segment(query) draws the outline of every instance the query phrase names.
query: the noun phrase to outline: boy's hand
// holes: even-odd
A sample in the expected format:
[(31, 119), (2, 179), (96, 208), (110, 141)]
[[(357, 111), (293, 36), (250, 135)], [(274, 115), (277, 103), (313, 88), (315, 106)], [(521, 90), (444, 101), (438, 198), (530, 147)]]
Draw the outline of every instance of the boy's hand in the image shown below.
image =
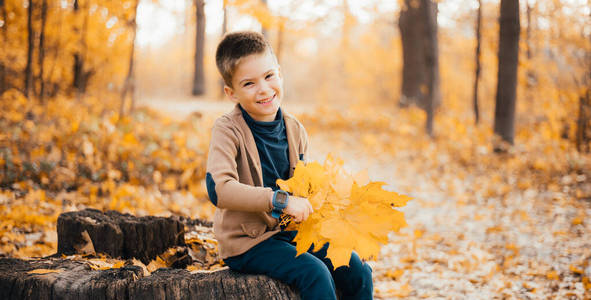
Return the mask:
[(293, 221), (299, 223), (306, 220), (313, 211), (312, 207), (308, 200), (308, 199), (300, 197), (293, 196), (289, 196), (288, 206), (285, 208), (283, 212), (294, 217)]

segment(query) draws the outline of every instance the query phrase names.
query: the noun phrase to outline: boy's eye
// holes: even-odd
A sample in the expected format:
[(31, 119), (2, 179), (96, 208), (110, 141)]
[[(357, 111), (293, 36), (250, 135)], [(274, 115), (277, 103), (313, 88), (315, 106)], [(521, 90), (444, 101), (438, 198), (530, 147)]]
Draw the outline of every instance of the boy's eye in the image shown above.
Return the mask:
[(264, 78), (268, 79), (272, 77), (273, 77), (273, 75), (275, 74), (271, 73), (269, 74)]
[(243, 87), (245, 87), (253, 84), (251, 83), (253, 82), (248, 82), (244, 84)]

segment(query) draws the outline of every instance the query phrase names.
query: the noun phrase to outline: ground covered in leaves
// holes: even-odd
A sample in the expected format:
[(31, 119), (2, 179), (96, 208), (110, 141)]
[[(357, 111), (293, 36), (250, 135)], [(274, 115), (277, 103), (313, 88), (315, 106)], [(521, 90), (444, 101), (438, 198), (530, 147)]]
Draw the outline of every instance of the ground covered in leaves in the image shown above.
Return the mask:
[[(436, 136), (432, 139), (423, 134), (424, 114), (416, 109), (388, 109), (378, 113), (366, 107), (335, 108), (311, 107), (297, 114), (311, 137), (311, 159), (323, 162), (329, 152), (343, 159), (351, 172), (368, 169), (370, 180), (387, 182), (387, 189), (414, 197), (402, 210), (409, 225), (397, 234), (392, 234), (373, 267), (376, 299), (451, 298), (457, 299), (526, 298), (587, 299), (591, 297), (591, 181), (591, 156), (577, 153), (570, 142), (535, 130), (537, 123), (526, 123), (517, 128), (515, 146), (500, 154), (493, 151), (494, 138), (489, 125), (474, 126), (442, 112), (436, 118)], [(138, 215), (179, 215), (208, 218), (212, 213), (201, 184), (211, 122), (221, 111), (206, 109), (197, 114), (177, 109), (184, 104), (167, 105), (170, 115), (160, 115), (145, 107), (122, 119), (106, 107), (94, 112), (98, 104), (91, 99), (81, 107), (68, 106), (67, 101), (46, 104), (49, 108), (41, 109), (25, 101), (17, 94), (4, 95), (12, 101), (2, 101), (1, 126), (8, 129), (0, 134), (0, 170), (2, 191), (0, 195), (0, 256), (25, 257), (50, 255), (56, 251), (55, 221), (61, 212), (86, 208), (113, 209)], [(186, 238), (193, 251), (192, 256), (203, 256), (202, 263), (186, 267), (194, 271), (219, 268), (210, 230), (201, 227), (189, 229)], [(91, 258), (71, 257), (75, 259), (86, 259), (97, 268), (114, 268), (129, 263), (99, 257)], [(165, 253), (145, 268), (148, 273), (167, 262)], [(207, 245), (205, 253), (199, 253), (200, 246)]]
[[(373, 265), (376, 297), (382, 299), (402, 297), (410, 298), (490, 299), (494, 298), (543, 299), (547, 298), (570, 299), (589, 299), (591, 295), (591, 223), (588, 218), (591, 214), (591, 157), (578, 154), (567, 141), (542, 139), (539, 133), (527, 138), (519, 131), (515, 147), (503, 154), (493, 153), (493, 137), (488, 128), (462, 125), (442, 114), (436, 123), (440, 125), (434, 139), (425, 138), (422, 129), (423, 119), (419, 111), (401, 111), (382, 114), (364, 115), (364, 108), (337, 110), (300, 116), (311, 134), (314, 159), (322, 160), (326, 152), (338, 152), (353, 173), (367, 167), (371, 180), (386, 181), (389, 189), (415, 197), (402, 210), (409, 225), (398, 234), (391, 234), (391, 242), (382, 249), (381, 257)], [(465, 133), (457, 137), (458, 129)]]

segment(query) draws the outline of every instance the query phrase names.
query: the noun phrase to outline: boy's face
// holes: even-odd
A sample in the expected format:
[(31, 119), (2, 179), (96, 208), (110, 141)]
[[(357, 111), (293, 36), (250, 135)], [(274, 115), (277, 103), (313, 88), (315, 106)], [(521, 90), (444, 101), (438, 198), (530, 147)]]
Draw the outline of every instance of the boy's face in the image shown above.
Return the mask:
[(255, 120), (268, 122), (274, 120), (282, 99), (283, 93), (282, 87), (283, 83), (279, 67), (273, 54), (269, 51), (259, 54), (253, 54), (242, 58), (237, 67), (232, 78), (233, 89), (225, 85), (224, 90), (227, 96), (234, 101), (238, 102), (247, 113)]

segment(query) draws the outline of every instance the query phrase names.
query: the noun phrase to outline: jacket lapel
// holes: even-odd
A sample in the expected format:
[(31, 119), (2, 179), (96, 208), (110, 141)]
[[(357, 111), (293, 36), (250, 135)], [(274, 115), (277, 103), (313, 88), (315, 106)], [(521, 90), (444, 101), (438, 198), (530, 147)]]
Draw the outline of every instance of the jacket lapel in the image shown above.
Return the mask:
[(261, 164), (260, 159), (254, 138), (251, 131), (243, 117), (242, 112), (237, 104), (232, 112), (232, 117), (238, 124), (245, 141), (245, 146), (248, 153), (249, 158), (255, 167), (256, 174), (255, 175), (258, 179), (261, 186), (263, 185)]
[(284, 121), (285, 124), (288, 143), (289, 162), (290, 166), (289, 171), (289, 175), (290, 179), (293, 176), (294, 170), (298, 161), (298, 157), (299, 153), (298, 148), (298, 142), (297, 138), (298, 130), (298, 124), (294, 122), (288, 114), (283, 111)]
[[(239, 126), (241, 132), (245, 140), (245, 145), (249, 158), (253, 163), (257, 172), (256, 177), (257, 176), (261, 185), (263, 184), (262, 173), (262, 169), (258, 152), (254, 138), (251, 131), (243, 117), (242, 112), (237, 104), (232, 112), (232, 117)], [(282, 110), (288, 143), (288, 151), (290, 167), (289, 174), (290, 179), (293, 176), (294, 170), (298, 161), (299, 150), (298, 149), (298, 124), (284, 111)]]

